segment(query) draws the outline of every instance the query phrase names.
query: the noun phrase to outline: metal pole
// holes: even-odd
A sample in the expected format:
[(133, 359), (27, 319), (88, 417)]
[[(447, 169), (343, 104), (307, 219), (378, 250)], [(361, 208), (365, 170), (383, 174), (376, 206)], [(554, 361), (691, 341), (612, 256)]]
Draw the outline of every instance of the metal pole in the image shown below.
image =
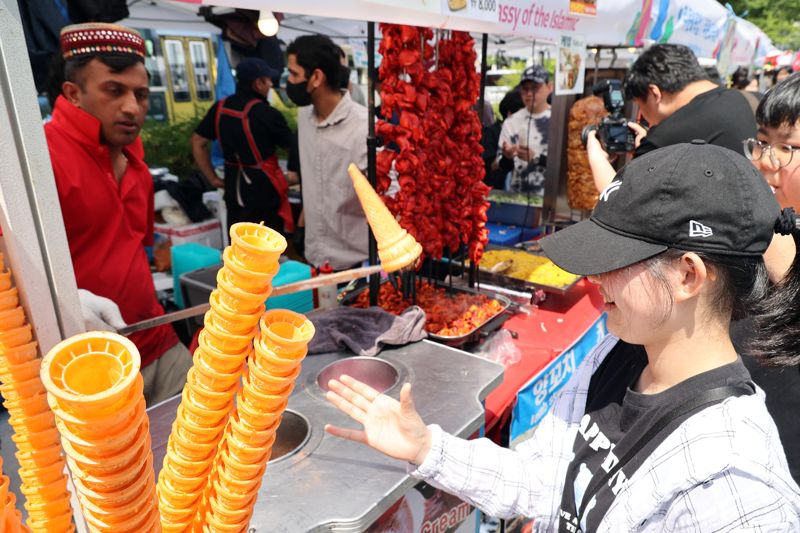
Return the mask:
[[(488, 33), (483, 33), (482, 36), (480, 81), (479, 108), (479, 119), (482, 125), (482, 120), (484, 112), (487, 63), (488, 37)], [(469, 275), (469, 287), (474, 288), (477, 278), (477, 266), (474, 262), (470, 262)]]
[[(367, 175), (369, 183), (375, 188), (377, 184), (376, 169), (376, 150), (377, 142), (375, 134), (375, 98), (374, 94), (376, 74), (375, 63), (375, 23), (371, 21), (368, 24), (368, 107), (368, 118), (367, 157), (368, 164)], [(369, 277), (370, 297), (370, 306), (377, 306), (380, 287), (380, 274), (374, 274)], [(378, 265), (377, 244), (373, 232), (369, 228), (368, 240), (369, 265)]]

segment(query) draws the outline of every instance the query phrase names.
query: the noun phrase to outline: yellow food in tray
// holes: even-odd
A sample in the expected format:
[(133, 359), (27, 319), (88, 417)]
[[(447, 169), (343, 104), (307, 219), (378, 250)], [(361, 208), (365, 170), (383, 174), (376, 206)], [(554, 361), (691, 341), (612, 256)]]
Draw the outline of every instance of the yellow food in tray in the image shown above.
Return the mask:
[(512, 261), (511, 267), (501, 273), (502, 275), (542, 285), (554, 287), (566, 287), (581, 277), (564, 271), (547, 258), (519, 250), (486, 250), (480, 263), (481, 269), (489, 269), (496, 264), (508, 260)]

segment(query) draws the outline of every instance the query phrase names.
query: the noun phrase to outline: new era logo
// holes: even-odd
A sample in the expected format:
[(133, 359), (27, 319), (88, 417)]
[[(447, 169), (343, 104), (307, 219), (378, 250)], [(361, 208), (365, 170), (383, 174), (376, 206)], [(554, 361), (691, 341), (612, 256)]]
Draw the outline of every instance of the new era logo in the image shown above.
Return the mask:
[(612, 181), (602, 192), (598, 198), (603, 201), (607, 201), (611, 193), (616, 191), (622, 186), (622, 181)]
[(694, 220), (690, 220), (689, 237), (709, 237), (713, 235), (712, 229)]

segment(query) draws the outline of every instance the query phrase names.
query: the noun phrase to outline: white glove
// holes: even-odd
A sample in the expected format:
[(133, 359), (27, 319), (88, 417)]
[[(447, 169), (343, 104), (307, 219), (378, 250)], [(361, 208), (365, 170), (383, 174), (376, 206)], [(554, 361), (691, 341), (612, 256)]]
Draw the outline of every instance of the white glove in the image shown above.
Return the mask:
[(109, 299), (95, 294), (85, 289), (78, 290), (82, 313), (87, 331), (116, 331), (127, 325), (121, 315), (119, 308), (116, 303)]

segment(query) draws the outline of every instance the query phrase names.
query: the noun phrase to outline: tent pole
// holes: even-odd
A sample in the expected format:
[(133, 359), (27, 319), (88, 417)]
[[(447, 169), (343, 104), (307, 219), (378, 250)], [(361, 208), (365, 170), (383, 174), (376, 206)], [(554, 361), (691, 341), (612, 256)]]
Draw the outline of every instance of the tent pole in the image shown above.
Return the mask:
[[(375, 59), (375, 23), (371, 21), (368, 24), (368, 36), (367, 41), (368, 55), (368, 126), (367, 149), (367, 160), (368, 164), (367, 173), (368, 179), (373, 188), (377, 189), (376, 164), (376, 149), (377, 143), (375, 133), (375, 82), (376, 78)], [(369, 277), (370, 297), (370, 306), (377, 306), (380, 287), (380, 274), (374, 274)], [(373, 232), (369, 229), (368, 237), (369, 241), (368, 247), (369, 259), (369, 265), (378, 265), (377, 244)]]

